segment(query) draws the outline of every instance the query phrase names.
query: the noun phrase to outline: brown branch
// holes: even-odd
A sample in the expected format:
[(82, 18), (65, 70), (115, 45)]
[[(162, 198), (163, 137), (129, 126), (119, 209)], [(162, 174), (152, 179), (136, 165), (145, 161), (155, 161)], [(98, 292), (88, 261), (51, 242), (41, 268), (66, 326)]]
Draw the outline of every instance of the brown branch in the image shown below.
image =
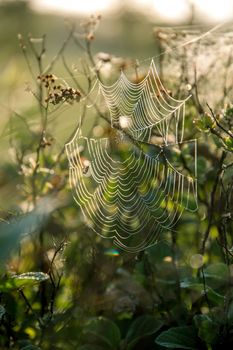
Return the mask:
[(33, 309), (29, 301), (24, 293), (22, 289), (19, 289), (18, 291), (21, 296), (23, 299), (28, 308), (36, 318), (41, 328), (43, 327), (43, 324), (39, 316), (37, 315), (36, 314)]
[(206, 242), (207, 242), (212, 224), (214, 215), (215, 203), (215, 198), (218, 185), (220, 180), (219, 177), (223, 169), (222, 168), (223, 163), (226, 156), (226, 152), (224, 151), (223, 150), (222, 155), (219, 164), (219, 168), (217, 172), (214, 184), (212, 190), (211, 195), (209, 208), (208, 212), (208, 225), (204, 235), (204, 238), (202, 244), (201, 250), (201, 254), (204, 255), (205, 251)]
[(233, 138), (233, 137), (232, 133), (227, 130), (220, 124), (215, 116), (215, 115), (212, 109), (209, 105), (210, 104), (206, 103), (208, 108), (209, 108), (211, 115), (213, 118), (216, 124), (219, 128), (220, 129), (224, 132), (229, 136), (232, 138)]
[(200, 102), (198, 90), (197, 75), (196, 65), (194, 65), (194, 85), (193, 85), (195, 93), (195, 97), (198, 108), (198, 112), (201, 113), (205, 112), (204, 111), (204, 110)]
[(51, 70), (56, 62), (62, 55), (68, 44), (73, 35), (75, 28), (75, 26), (73, 25), (67, 37), (63, 43), (60, 49), (56, 55), (53, 58), (50, 63), (45, 69), (43, 72), (43, 75), (50, 71), (52, 71)]

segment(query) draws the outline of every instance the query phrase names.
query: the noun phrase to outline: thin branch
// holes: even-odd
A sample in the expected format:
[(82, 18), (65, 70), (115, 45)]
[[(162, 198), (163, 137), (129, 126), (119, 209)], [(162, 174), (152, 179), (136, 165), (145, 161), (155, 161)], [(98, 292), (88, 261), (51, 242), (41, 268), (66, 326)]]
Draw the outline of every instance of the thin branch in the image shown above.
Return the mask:
[(33, 309), (29, 301), (24, 293), (22, 289), (19, 289), (18, 291), (21, 296), (26, 304), (28, 308), (36, 318), (41, 328), (43, 327), (43, 324), (39, 316), (37, 315), (36, 314)]
[(50, 63), (45, 69), (42, 74), (44, 74), (43, 75), (52, 70), (53, 67), (57, 60), (61, 57), (69, 42), (73, 35), (75, 28), (75, 26), (73, 25), (67, 37), (63, 43), (60, 49), (56, 55), (53, 58)]
[(205, 112), (204, 111), (204, 110), (200, 102), (198, 90), (197, 75), (196, 63), (194, 66), (194, 85), (193, 85), (195, 93), (195, 97), (198, 108), (198, 112), (201, 113)]
[(220, 124), (215, 116), (215, 115), (212, 109), (209, 105), (210, 104), (206, 103), (208, 108), (209, 108), (211, 115), (213, 118), (217, 126), (224, 132), (229, 136), (232, 138), (233, 138), (233, 134), (227, 130)]
[(219, 162), (219, 168), (217, 172), (214, 184), (212, 189), (210, 201), (208, 218), (208, 225), (204, 235), (204, 238), (202, 244), (201, 250), (201, 254), (204, 255), (205, 251), (206, 242), (207, 242), (212, 224), (214, 215), (215, 203), (215, 198), (218, 185), (220, 180), (219, 177), (223, 169), (222, 168), (223, 163), (226, 156), (226, 152), (224, 151), (223, 150), (221, 158)]

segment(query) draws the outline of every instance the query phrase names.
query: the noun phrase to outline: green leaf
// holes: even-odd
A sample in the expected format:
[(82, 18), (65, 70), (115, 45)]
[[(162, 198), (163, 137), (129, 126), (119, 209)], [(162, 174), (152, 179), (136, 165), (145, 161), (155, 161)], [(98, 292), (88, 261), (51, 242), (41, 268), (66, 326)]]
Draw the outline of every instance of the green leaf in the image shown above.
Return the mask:
[(198, 329), (198, 336), (208, 345), (213, 345), (217, 341), (219, 333), (219, 329), (220, 325), (213, 321), (209, 316), (205, 315), (196, 315), (194, 318), (194, 320), (195, 324)]
[(228, 280), (228, 269), (226, 265), (227, 264), (221, 263), (214, 263), (216, 264), (212, 264), (207, 267), (204, 272), (205, 276), (207, 279), (211, 279), (217, 281), (221, 283), (226, 283)]
[(131, 325), (126, 336), (125, 340), (128, 345), (127, 349), (131, 349), (139, 340), (145, 337), (153, 334), (159, 330), (163, 325), (163, 323), (155, 317), (153, 316), (148, 315), (144, 315), (142, 316), (137, 318)]
[(215, 122), (211, 115), (208, 113), (206, 113), (199, 118), (200, 119), (196, 119), (195, 118), (194, 123), (199, 130), (202, 131), (207, 132), (211, 129), (215, 127)]
[(29, 280), (31, 281), (42, 282), (48, 279), (49, 279), (49, 275), (45, 273), (41, 272), (27, 272), (19, 275), (13, 275), (12, 277), (13, 279), (22, 280)]
[(99, 318), (93, 318), (89, 320), (84, 329), (85, 338), (88, 337), (88, 342), (92, 343), (93, 342), (98, 345), (103, 346), (107, 349), (114, 349), (118, 346), (121, 339), (121, 335), (119, 329), (115, 323), (107, 319), (102, 317), (97, 317)]
[(198, 350), (199, 348), (198, 343), (198, 339), (195, 330), (192, 326), (183, 326), (181, 327), (173, 327), (163, 332), (156, 338), (155, 342), (158, 344), (167, 348), (176, 348), (183, 349)]
[(34, 285), (35, 284), (43, 282), (49, 279), (49, 275), (45, 273), (41, 272), (26, 272), (28, 273), (23, 273), (19, 275), (15, 275), (11, 277), (14, 280), (16, 288)]
[(49, 279), (49, 275), (45, 273), (41, 272), (28, 272), (18, 275), (14, 275), (1, 281), (0, 284), (0, 291), (6, 292), (13, 289), (16, 289), (24, 287), (33, 285), (39, 283), (40, 283), (48, 279)]
[[(202, 283), (197, 283), (189, 281), (183, 281), (182, 283), (181, 281), (180, 287), (183, 289), (189, 289), (200, 293), (200, 297), (202, 297), (204, 294), (204, 287)], [(208, 297), (210, 301), (217, 305), (219, 305), (223, 303), (224, 301), (224, 296), (214, 291), (211, 287), (207, 286), (206, 287), (206, 292)]]
[(26, 214), (13, 219), (9, 223), (3, 222), (5, 223), (0, 222), (0, 271), (1, 269), (2, 262), (8, 259), (13, 250), (16, 249), (19, 242), (23, 235), (29, 234), (38, 231), (43, 224), (47, 219), (52, 210), (55, 206), (55, 201), (49, 198), (44, 198), (38, 205), (36, 209)]
[(231, 301), (228, 307), (227, 316), (228, 322), (232, 324), (233, 324), (233, 301)]
[(233, 138), (229, 136), (228, 136), (224, 138), (224, 142), (226, 147), (229, 151), (233, 151)]
[(1, 292), (5, 292), (9, 291), (13, 289), (17, 289), (17, 287), (15, 283), (15, 281), (10, 278), (5, 278), (0, 281), (0, 290)]

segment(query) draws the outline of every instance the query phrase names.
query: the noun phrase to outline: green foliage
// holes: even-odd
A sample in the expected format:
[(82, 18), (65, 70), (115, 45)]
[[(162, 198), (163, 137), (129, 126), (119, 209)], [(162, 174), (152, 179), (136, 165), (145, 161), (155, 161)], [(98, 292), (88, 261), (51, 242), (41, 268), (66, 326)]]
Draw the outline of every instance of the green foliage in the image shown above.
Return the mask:
[(233, 152), (233, 137), (228, 136), (224, 138), (224, 143), (227, 149), (228, 150), (232, 152)]
[(29, 286), (32, 286), (38, 283), (40, 283), (49, 279), (48, 275), (42, 272), (29, 272), (18, 275), (14, 275), (9, 278), (7, 278), (3, 279), (0, 283), (0, 287), (1, 291), (8, 291), (13, 289), (17, 289)]
[(206, 113), (198, 119), (196, 119), (195, 118), (194, 123), (200, 131), (205, 132), (209, 132), (210, 130), (215, 128), (216, 124), (214, 120), (210, 114), (208, 113)]
[(127, 345), (127, 350), (133, 349), (139, 340), (151, 335), (157, 332), (163, 325), (162, 321), (161, 321), (155, 318), (157, 317), (147, 315), (143, 315), (143, 316), (137, 318), (131, 325), (129, 329), (125, 338), (125, 341)]
[(120, 341), (121, 337), (120, 332), (117, 326), (111, 321), (105, 318), (99, 317), (100, 318), (95, 318), (88, 320), (87, 324), (84, 327), (83, 334), (84, 332), (84, 339), (88, 339), (88, 341), (91, 345), (91, 343), (102, 346), (105, 349), (116, 349)]
[(192, 326), (185, 326), (181, 327), (172, 327), (168, 330), (161, 333), (156, 339), (156, 343), (165, 347), (165, 348), (180, 349), (186, 349), (195, 350), (199, 349), (198, 345), (198, 341), (195, 330)]
[(195, 324), (198, 330), (198, 336), (208, 345), (214, 345), (216, 342), (219, 336), (220, 324), (215, 321), (212, 320), (209, 316), (205, 315), (195, 315), (194, 320)]
[(144, 315), (135, 319), (130, 325), (124, 338), (123, 339), (119, 328), (116, 323), (113, 322), (108, 319), (102, 317), (96, 318), (92, 318), (87, 321), (83, 328), (83, 342), (86, 343), (79, 348), (81, 349), (91, 349), (96, 346), (100, 349), (118, 349), (123, 348), (128, 350), (134, 349), (140, 340), (144, 340), (148, 337), (155, 334), (163, 325), (162, 321), (153, 316), (149, 315)]
[[(184, 213), (171, 232), (163, 232), (155, 246), (137, 254), (130, 254), (112, 247), (112, 242), (100, 238), (88, 227), (72, 198), (68, 180), (68, 166), (64, 151), (64, 143), (70, 139), (77, 124), (77, 115), (81, 109), (82, 118), (88, 120), (87, 133), (94, 129), (103, 136), (112, 137), (106, 120), (107, 112), (98, 110), (93, 115), (81, 102), (88, 95), (88, 104), (96, 103), (91, 97), (96, 72), (101, 77), (111, 66), (111, 80), (117, 79), (121, 69), (126, 69), (132, 81), (140, 80), (143, 68), (137, 67), (136, 77), (130, 60), (107, 54), (92, 55), (93, 32), (99, 24), (100, 18), (93, 17), (82, 26), (82, 34), (72, 24), (64, 43), (55, 55), (51, 54), (44, 38), (20, 37), (20, 47), (34, 78), (28, 77), (27, 98), (17, 99), (20, 103), (17, 111), (9, 111), (8, 119), (2, 127), (2, 138), (7, 150), (1, 160), (0, 189), (2, 197), (0, 232), (0, 349), (111, 350), (183, 349), (212, 350), (233, 348), (233, 336), (232, 250), (233, 242), (233, 155), (233, 107), (225, 103), (226, 96), (225, 89), (213, 109), (198, 100), (198, 90), (204, 78), (196, 82), (197, 91), (193, 88), (193, 98), (188, 101), (185, 131), (188, 139), (198, 138), (198, 211)], [(166, 156), (182, 171), (194, 170), (192, 145), (188, 143), (183, 147), (168, 150)], [(186, 62), (183, 50), (176, 64), (182, 64), (176, 73), (185, 83), (191, 78), (186, 76)], [(180, 96), (180, 88), (176, 89), (174, 82), (168, 75), (166, 83), (173, 87), (174, 96)], [(80, 59), (77, 67), (73, 67), (69, 49)], [(161, 74), (167, 68), (161, 59)], [(190, 209), (195, 207), (195, 200), (190, 199)], [(212, 97), (204, 95), (204, 102)], [(144, 145), (149, 154), (152, 150)], [(189, 194), (184, 193), (185, 200)]]

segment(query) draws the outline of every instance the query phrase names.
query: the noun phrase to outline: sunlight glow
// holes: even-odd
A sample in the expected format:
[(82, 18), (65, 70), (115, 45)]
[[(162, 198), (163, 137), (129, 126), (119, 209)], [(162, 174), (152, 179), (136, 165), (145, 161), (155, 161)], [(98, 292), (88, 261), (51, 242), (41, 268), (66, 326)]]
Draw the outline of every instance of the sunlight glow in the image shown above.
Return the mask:
[(194, 5), (196, 5), (198, 12), (202, 15), (204, 15), (211, 19), (215, 21), (227, 20), (233, 17), (233, 4), (232, 0), (193, 0)]
[(153, 7), (156, 13), (158, 13), (162, 18), (173, 21), (173, 20), (178, 21), (184, 19), (188, 18), (187, 17), (190, 13), (190, 3), (186, 0), (164, 0), (160, 1), (158, 0), (154, 0), (153, 3)]
[(147, 8), (151, 7), (153, 0), (135, 0), (133, 1), (135, 6), (141, 8), (142, 10), (143, 6), (145, 9), (145, 7)]
[[(126, 4), (131, 8), (137, 9), (148, 14), (155, 16), (157, 15), (166, 21), (171, 22), (178, 22), (187, 20), (191, 13), (192, 5), (194, 6), (196, 14), (201, 16), (204, 19), (208, 19), (214, 21), (228, 20), (229, 18), (233, 18), (233, 0), (125, 0)], [(31, 0), (33, 8), (40, 11), (59, 12), (61, 13), (89, 15), (94, 14), (102, 14), (112, 10), (119, 9), (123, 2), (116, 0)]]
[(115, 0), (33, 0), (33, 7), (37, 9), (37, 10), (50, 11), (66, 13), (70, 13), (88, 15), (97, 13), (101, 13), (105, 12), (109, 10), (113, 7)]
[(233, 0), (133, 0), (135, 7), (145, 11), (150, 14), (155, 13), (159, 15), (165, 20), (169, 21), (169, 22), (186, 20), (191, 13), (192, 5), (194, 5), (195, 13), (205, 19), (208, 19), (214, 21), (218, 21), (227, 20), (233, 17)]

